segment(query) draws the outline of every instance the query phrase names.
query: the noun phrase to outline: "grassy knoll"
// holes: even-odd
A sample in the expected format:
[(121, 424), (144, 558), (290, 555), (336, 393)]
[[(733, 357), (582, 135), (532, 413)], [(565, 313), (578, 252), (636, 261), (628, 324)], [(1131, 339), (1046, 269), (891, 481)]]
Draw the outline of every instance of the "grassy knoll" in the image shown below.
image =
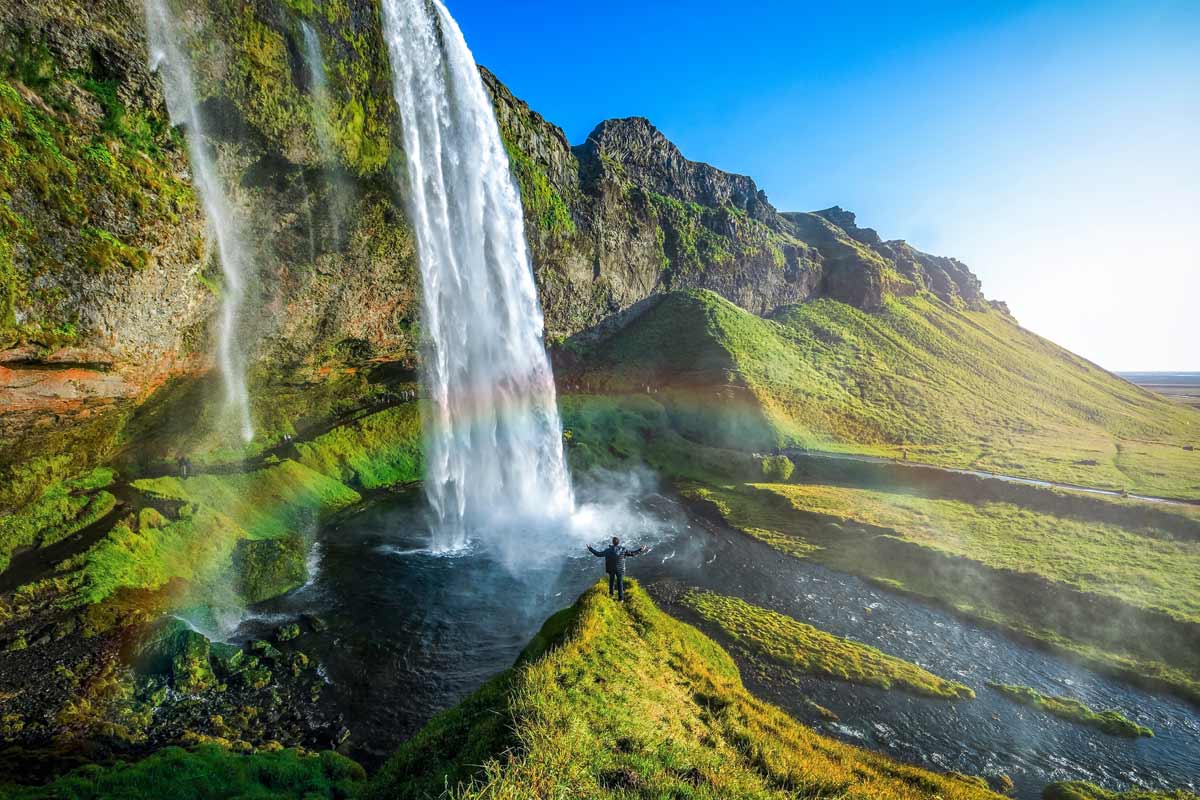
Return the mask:
[(239, 756), (215, 745), (202, 745), (190, 751), (175, 747), (164, 749), (137, 763), (84, 767), (59, 778), (49, 785), (40, 787), (0, 787), (3, 796), (15, 800), (143, 800), (167, 796), (197, 800), (282, 800), (291, 798), (309, 800), (339, 800), (352, 796), (365, 778), (362, 768), (356, 763), (333, 752), (307, 756), (292, 749)]
[[(745, 691), (732, 659), (708, 637), (660, 612), (635, 584), (625, 605), (610, 601), (600, 586), (587, 591), (574, 608), (555, 616), (516, 667), (454, 709), (434, 719), (426, 729), (404, 745), (373, 780), (364, 797), (396, 799), (438, 796), (448, 784), (456, 798), (607, 797), (748, 798), (842, 797), (847, 798), (995, 798), (975, 780), (939, 775), (822, 737)], [(481, 765), (472, 776), (463, 769), (470, 764)]]
[(709, 592), (691, 591), (681, 601), (736, 640), (788, 666), (809, 674), (886, 689), (899, 689), (929, 696), (950, 699), (972, 699), (976, 694), (965, 685), (943, 679), (914, 664), (886, 654), (870, 646), (828, 633), (779, 613), (750, 604), (740, 599)]
[(1022, 329), (1000, 312), (959, 311), (928, 297), (888, 298), (880, 312), (872, 315), (835, 301), (821, 300), (788, 309), (772, 320), (759, 318), (707, 291), (674, 294), (585, 355), (596, 377), (612, 387), (659, 387), (683, 431), (711, 443), (760, 449), (785, 444), (895, 456), (906, 450), (911, 460), (1170, 496), (1200, 498), (1200, 455), (1182, 447), (1200, 444), (1200, 416), (1124, 381)]
[(1084, 782), (1063, 782), (1049, 785), (1043, 793), (1044, 800), (1200, 800), (1195, 794), (1181, 791), (1159, 792), (1133, 789), (1125, 792), (1109, 791)]
[[(787, 495), (813, 488), (788, 485), (707, 485), (684, 486), (684, 492), (697, 506), (718, 515), (737, 528), (788, 554), (818, 561), (834, 569), (868, 578), (885, 586), (935, 600), (959, 612), (1001, 626), (1071, 654), (1095, 666), (1171, 688), (1183, 695), (1200, 699), (1200, 659), (1193, 648), (1196, 620), (1186, 614), (1191, 602), (1181, 590), (1169, 585), (1155, 596), (1140, 588), (1133, 594), (1147, 603), (1141, 607), (1115, 594), (1086, 591), (1064, 579), (1064, 569), (1035, 542), (1025, 543), (1030, 553), (1044, 552), (1041, 558), (1022, 558), (1020, 548), (1014, 551), (1010, 567), (990, 565), (896, 529), (833, 514), (798, 508)], [(1182, 544), (1168, 539), (1126, 537), (1112, 533), (1113, 539), (1127, 547), (1127, 553), (1107, 553), (1086, 534), (1079, 547), (1096, 547), (1116, 582), (1120, 577), (1117, 566), (1123, 556), (1135, 565), (1151, 559), (1159, 546)], [(1003, 552), (1003, 536), (986, 527), (979, 536), (998, 552)], [(946, 537), (969, 536), (947, 527)], [(1154, 565), (1161, 570), (1171, 570), (1165, 559)], [(1098, 580), (1079, 571), (1078, 581)], [(1013, 537), (1025, 536), (1023, 527), (1010, 532)], [(1175, 615), (1158, 609), (1174, 607)], [(886, 509), (889, 515), (902, 512)]]
[(1098, 729), (1107, 734), (1129, 738), (1154, 737), (1154, 732), (1150, 728), (1139, 725), (1115, 710), (1096, 712), (1077, 699), (1061, 696), (1047, 695), (1029, 687), (989, 682), (988, 686), (1019, 703), (1039, 709), (1059, 717)]
[(842, 521), (885, 528), (914, 543), (977, 561), (994, 569), (1032, 572), (1089, 592), (1107, 595), (1138, 607), (1162, 611), (1182, 620), (1200, 623), (1200, 541), (1134, 533), (1119, 526), (1035, 511), (1009, 503), (993, 502), (978, 504), (952, 499), (932, 499), (901, 491), (883, 491), (824, 485), (758, 484), (756, 488), (778, 495), (799, 511), (815, 513)]

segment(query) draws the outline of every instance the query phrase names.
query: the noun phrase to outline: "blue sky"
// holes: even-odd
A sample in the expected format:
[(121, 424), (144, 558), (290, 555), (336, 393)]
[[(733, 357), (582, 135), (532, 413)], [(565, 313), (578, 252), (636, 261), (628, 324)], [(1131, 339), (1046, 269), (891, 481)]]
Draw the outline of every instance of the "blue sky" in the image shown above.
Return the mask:
[(987, 295), (1008, 301), (1022, 324), (1112, 369), (1200, 370), (1200, 0), (1125, 2), (1045, 2), (815, 3), (754, 0), (747, 2), (550, 2), (542, 0), (447, 0), (477, 58), (578, 144), (602, 118), (646, 115), (691, 158), (754, 177), (780, 210), (809, 210), (841, 204), (886, 238), (904, 238), (930, 252), (962, 258), (981, 276)]

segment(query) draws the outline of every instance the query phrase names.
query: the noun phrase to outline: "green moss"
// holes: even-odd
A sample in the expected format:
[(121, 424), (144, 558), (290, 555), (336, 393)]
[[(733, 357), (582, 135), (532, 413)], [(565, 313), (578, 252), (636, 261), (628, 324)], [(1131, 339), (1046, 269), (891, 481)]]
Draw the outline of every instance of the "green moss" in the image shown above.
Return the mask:
[(1106, 734), (1130, 738), (1153, 737), (1155, 733), (1149, 728), (1136, 724), (1117, 711), (1110, 710), (1096, 712), (1081, 702), (1073, 698), (1043, 694), (1030, 687), (1010, 685), (989, 682), (987, 686), (1022, 704), (1027, 705), (1068, 720), (1099, 729)]
[(497, 800), (567, 795), (593, 797), (759, 798), (842, 797), (851, 800), (890, 800), (940, 797), (944, 800), (997, 797), (976, 783), (932, 773), (819, 736), (776, 708), (756, 699), (743, 688), (735, 663), (718, 645), (692, 628), (664, 615), (634, 583), (624, 605), (611, 601), (602, 586), (588, 590), (569, 613), (555, 615), (517, 666), (438, 718), (401, 749), (376, 776), (363, 796), (366, 800), (429, 797), (446, 793), (461, 800), (484, 797)]
[(115, 505), (115, 497), (102, 489), (113, 481), (113, 473), (106, 469), (97, 469), (77, 480), (57, 482), (51, 485), (37, 501), (14, 512), (0, 517), (0, 572), (7, 568), (12, 552), (24, 547), (49, 545), (71, 536), (109, 513)]
[(522, 201), (527, 217), (535, 220), (540, 231), (557, 236), (567, 236), (575, 233), (576, 226), (570, 210), (562, 196), (552, 184), (543, 169), (514, 142), (505, 136), (504, 143), (512, 171), (518, 183)]
[(134, 481), (133, 486), (152, 500), (174, 501), (215, 512), (234, 521), (240, 530), (250, 539), (275, 539), (311, 525), (317, 516), (335, 511), (361, 500), (358, 494), (335, 479), (288, 459), (278, 463), (252, 472), (237, 474), (206, 474), (188, 478), (167, 477)]
[(308, 131), (312, 125), (309, 103), (300, 93), (293, 80), (286, 46), (282, 33), (263, 23), (257, 16), (253, 5), (244, 5), (230, 27), (235, 55), (233, 59), (231, 80), (226, 81), (225, 89), (254, 126), (273, 142), (285, 142), (298, 129)]
[(166, 794), (204, 800), (231, 800), (238, 797), (247, 800), (340, 800), (353, 796), (366, 777), (358, 764), (331, 751), (309, 756), (295, 750), (239, 755), (214, 745), (201, 745), (192, 751), (174, 747), (164, 749), (141, 761), (104, 767), (90, 766), (72, 772), (43, 787), (9, 787), (7, 796), (19, 800), (139, 800)]
[[(63, 70), (52, 60), (38, 61), (37, 72), (45, 78), (31, 83), (17, 82), (30, 64), (11, 64), (0, 75), (0, 347), (28, 341), (48, 347), (73, 343), (78, 335), (75, 303), (62, 286), (70, 284), (72, 273), (143, 269), (149, 262), (148, 245), (159, 225), (176, 223), (181, 213), (195, 210), (194, 194), (173, 165), (179, 150), (167, 121), (152, 113), (129, 113), (117, 98), (117, 83)], [(89, 92), (103, 110), (99, 119), (78, 96)]]
[(794, 473), (795, 465), (787, 456), (769, 456), (761, 460), (761, 470), (765, 481), (776, 483), (786, 483)]
[(1046, 787), (1043, 796), (1044, 800), (1199, 800), (1197, 795), (1182, 791), (1161, 792), (1133, 789), (1125, 792), (1111, 791), (1083, 782), (1060, 782)]
[(565, 395), (559, 397), (568, 457), (573, 469), (579, 473), (596, 467), (614, 469), (643, 463), (671, 476), (696, 480), (743, 480), (758, 475), (758, 462), (746, 453), (699, 444), (682, 436), (675, 428), (666, 407), (656, 400), (645, 396), (623, 396)]
[(311, 469), (348, 484), (370, 490), (419, 481), (423, 474), (423, 454), (420, 411), (414, 402), (372, 414), (324, 434), (310, 442), (297, 445), (300, 463)]
[(83, 246), (83, 261), (89, 270), (98, 273), (121, 269), (133, 271), (144, 269), (148, 265), (150, 256), (146, 250), (129, 246), (120, 239), (107, 231), (89, 226), (82, 228)]
[(828, 633), (784, 615), (755, 606), (737, 598), (706, 592), (691, 591), (683, 597), (682, 602), (754, 652), (758, 652), (801, 672), (884, 689), (901, 689), (924, 695), (956, 700), (974, 698), (975, 692), (959, 683), (943, 679), (913, 664), (886, 654), (872, 647)]

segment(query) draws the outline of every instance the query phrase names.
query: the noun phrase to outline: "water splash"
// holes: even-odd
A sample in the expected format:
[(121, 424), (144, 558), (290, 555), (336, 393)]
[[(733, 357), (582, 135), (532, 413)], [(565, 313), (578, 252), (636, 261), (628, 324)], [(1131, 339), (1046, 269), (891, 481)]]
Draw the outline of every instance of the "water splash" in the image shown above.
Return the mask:
[(216, 244), (223, 277), (217, 335), (217, 358), (225, 389), (227, 405), (235, 416), (244, 442), (250, 442), (254, 437), (245, 372), (245, 355), (237, 342), (240, 314), (245, 292), (245, 278), (250, 273), (251, 258), (240, 237), (231, 205), (206, 142), (204, 120), (199, 106), (190, 64), (181, 42), (181, 35), (166, 0), (145, 0), (145, 9), (151, 70), (161, 74), (168, 111), (173, 124), (184, 129), (195, 184)]
[(406, 195), (417, 241), (423, 288), (424, 377), (430, 396), (425, 422), (427, 457), (426, 495), (434, 517), (435, 547), (452, 550), (464, 546), (473, 530), (527, 528), (566, 519), (575, 507), (564, 455), (552, 374), (543, 343), (543, 318), (528, 256), (522, 209), (494, 113), (474, 60), (454, 19), (439, 0), (382, 0), (383, 17), (405, 150)]

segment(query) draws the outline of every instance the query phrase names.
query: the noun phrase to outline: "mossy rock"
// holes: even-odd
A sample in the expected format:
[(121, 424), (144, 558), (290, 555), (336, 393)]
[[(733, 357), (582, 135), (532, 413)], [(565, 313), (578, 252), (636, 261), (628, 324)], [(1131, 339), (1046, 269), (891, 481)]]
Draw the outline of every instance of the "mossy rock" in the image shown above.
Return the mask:
[(304, 537), (296, 534), (277, 539), (240, 541), (234, 551), (233, 562), (239, 593), (246, 603), (252, 604), (283, 594), (304, 584), (307, 578), (307, 549)]
[(177, 650), (172, 661), (172, 680), (176, 689), (186, 694), (199, 694), (215, 686), (217, 681), (210, 662), (210, 644), (208, 639), (195, 631), (187, 630), (177, 636)]
[(296, 623), (290, 623), (281, 626), (275, 630), (275, 639), (279, 642), (287, 642), (298, 638), (301, 634), (300, 624)]

